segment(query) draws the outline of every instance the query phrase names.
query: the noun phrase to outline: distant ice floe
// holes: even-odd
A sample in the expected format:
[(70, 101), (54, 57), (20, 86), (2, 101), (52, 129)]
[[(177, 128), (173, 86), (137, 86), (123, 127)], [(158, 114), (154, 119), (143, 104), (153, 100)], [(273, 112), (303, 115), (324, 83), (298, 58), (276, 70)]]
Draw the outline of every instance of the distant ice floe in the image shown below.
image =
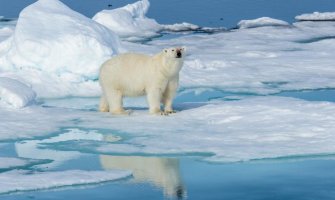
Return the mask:
[(91, 184), (117, 180), (131, 176), (131, 172), (129, 171), (114, 170), (110, 171), (94, 171), (72, 170), (64, 171), (42, 172), (33, 172), (21, 170), (14, 170), (8, 172), (0, 173), (0, 179), (1, 185), (0, 190), (0, 194), (24, 191), (36, 190), (49, 189), (61, 187)]
[(143, 0), (130, 4), (123, 7), (115, 9), (109, 10), (104, 10), (96, 14), (92, 19), (104, 25), (113, 31), (118, 35), (124, 40), (131, 41), (137, 41), (146, 40), (151, 38), (160, 36), (163, 31), (175, 32), (186, 31), (198, 31), (211, 32), (219, 30), (218, 28), (203, 28), (196, 25), (184, 22), (170, 25), (166, 25), (160, 24), (155, 20), (147, 17), (146, 15), (148, 11), (151, 3), (147, 0)]
[(281, 20), (275, 19), (268, 17), (263, 17), (259, 18), (251, 20), (242, 20), (238, 23), (237, 27), (241, 29), (248, 28), (253, 28), (267, 26), (289, 26), (290, 24), (286, 22)]
[(27, 7), (21, 12), (13, 35), (5, 41), (0, 44), (0, 71), (11, 71), (17, 75), (22, 76), (26, 82), (30, 83), (39, 94), (44, 94), (48, 96), (47, 92), (63, 96), (78, 93), (84, 94), (88, 87), (92, 87), (89, 81), (97, 77), (99, 68), (102, 63), (113, 55), (119, 52), (120, 48), (118, 36), (104, 26), (72, 10), (57, 0), (40, 0), (35, 3)]
[(15, 108), (22, 108), (34, 102), (36, 95), (36, 94), (31, 88), (31, 87), (17, 80), (6, 77), (1, 77), (0, 75), (0, 106), (3, 106)]
[(296, 20), (301, 21), (335, 21), (335, 12), (322, 12), (324, 13), (317, 12), (313, 12), (315, 13), (311, 13), (299, 15), (295, 17)]
[(191, 88), (198, 87), (210, 87), (219, 88), (225, 91), (243, 93), (268, 94), (276, 93), (286, 90), (293, 90), (327, 88), (335, 88), (335, 67), (334, 69), (335, 58), (332, 54), (335, 50), (335, 29), (334, 22), (321, 22), (317, 23), (309, 22), (300, 22), (292, 24), (294, 26), (268, 26), (249, 29), (238, 29), (227, 32), (208, 35), (194, 35), (166, 40), (157, 40), (149, 42), (148, 45), (134, 46), (128, 47), (135, 51), (147, 51), (151, 50), (153, 52), (168, 46), (187, 46), (187, 54), (180, 76), (181, 87)]
[(0, 157), (0, 173), (3, 170), (11, 169), (12, 168), (23, 167), (28, 165), (32, 163), (34, 163), (28, 159), (17, 158), (11, 157)]

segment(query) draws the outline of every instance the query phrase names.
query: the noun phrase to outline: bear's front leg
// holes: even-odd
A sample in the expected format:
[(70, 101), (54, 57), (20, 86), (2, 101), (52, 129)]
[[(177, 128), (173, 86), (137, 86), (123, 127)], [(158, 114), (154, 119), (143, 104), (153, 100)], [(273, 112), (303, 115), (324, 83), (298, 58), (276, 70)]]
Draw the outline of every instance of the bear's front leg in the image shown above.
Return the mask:
[(162, 96), (162, 93), (160, 89), (159, 88), (155, 88), (147, 91), (147, 99), (149, 106), (149, 113), (152, 114), (160, 114), (162, 113), (160, 109), (160, 104)]
[(163, 94), (163, 98), (162, 101), (164, 105), (164, 112), (167, 114), (175, 113), (176, 111), (172, 109), (173, 100), (175, 96), (178, 86), (178, 77), (176, 77), (176, 78), (170, 81), (169, 82), (166, 88), (166, 89)]

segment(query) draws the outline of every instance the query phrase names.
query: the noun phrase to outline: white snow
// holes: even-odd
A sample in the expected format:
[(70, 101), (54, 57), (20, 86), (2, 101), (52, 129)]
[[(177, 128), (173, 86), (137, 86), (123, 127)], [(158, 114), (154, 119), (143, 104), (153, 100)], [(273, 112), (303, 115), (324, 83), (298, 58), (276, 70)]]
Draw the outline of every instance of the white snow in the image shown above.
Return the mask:
[(335, 21), (335, 12), (324, 12), (322, 13), (318, 12), (314, 12), (312, 13), (308, 13), (296, 16), (295, 19), (299, 21)]
[(253, 28), (267, 26), (289, 26), (289, 23), (288, 23), (284, 21), (267, 17), (262, 17), (260, 18), (259, 18), (251, 20), (242, 20), (238, 23), (237, 27), (241, 29), (248, 28)]
[(36, 95), (36, 94), (31, 88), (31, 87), (17, 80), (6, 77), (1, 77), (0, 75), (0, 106), (9, 106), (15, 108), (21, 108), (33, 103), (35, 99)]
[(36, 190), (49, 189), (61, 187), (79, 185), (92, 184), (110, 181), (117, 180), (131, 176), (131, 172), (127, 171), (114, 170), (110, 171), (92, 171), (72, 170), (64, 171), (44, 172), (40, 172), (28, 173), (28, 171), (15, 170), (10, 172), (0, 173), (0, 179), (1, 185), (0, 190), (0, 194), (24, 191)]
[(61, 95), (76, 95), (73, 93), (84, 93), (83, 87), (86, 89), (91, 86), (90, 80), (96, 79), (101, 64), (107, 59), (118, 52), (120, 48), (118, 38), (112, 31), (98, 23), (72, 10), (58, 0), (40, 0), (35, 3), (27, 7), (21, 12), (13, 35), (5, 41), (0, 44), (0, 71), (10, 71), (19, 75), (27, 82), (32, 84), (38, 95), (46, 96)]
[(173, 31), (173, 32), (197, 30), (201, 28), (196, 25), (184, 22), (171, 25), (160, 25), (157, 21), (146, 16), (150, 6), (150, 2), (147, 0), (141, 0), (123, 7), (110, 10), (104, 10), (97, 13), (92, 19), (112, 30), (124, 40), (131, 41), (139, 41), (149, 39), (155, 37), (160, 36), (160, 32), (165, 31)]

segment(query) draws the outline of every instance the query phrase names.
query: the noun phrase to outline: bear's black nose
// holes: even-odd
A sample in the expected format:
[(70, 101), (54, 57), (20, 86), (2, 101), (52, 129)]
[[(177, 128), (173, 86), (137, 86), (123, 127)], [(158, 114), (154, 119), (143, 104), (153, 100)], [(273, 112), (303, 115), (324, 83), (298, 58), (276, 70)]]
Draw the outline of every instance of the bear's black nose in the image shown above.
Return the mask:
[(180, 51), (178, 51), (177, 54), (177, 58), (181, 58), (181, 54), (182, 55)]

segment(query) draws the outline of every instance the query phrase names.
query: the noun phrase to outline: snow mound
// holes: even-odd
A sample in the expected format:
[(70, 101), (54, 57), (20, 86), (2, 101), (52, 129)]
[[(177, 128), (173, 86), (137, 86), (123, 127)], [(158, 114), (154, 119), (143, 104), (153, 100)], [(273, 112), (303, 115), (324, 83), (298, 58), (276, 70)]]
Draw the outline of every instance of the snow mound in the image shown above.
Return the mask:
[(260, 18), (259, 18), (251, 20), (242, 20), (238, 23), (237, 27), (241, 29), (248, 28), (253, 28), (267, 26), (287, 26), (290, 24), (284, 21), (267, 17), (262, 17)]
[(202, 29), (199, 26), (192, 24), (184, 22), (171, 25), (160, 25), (157, 21), (146, 16), (150, 6), (150, 2), (147, 0), (143, 0), (130, 4), (123, 7), (115, 9), (109, 10), (104, 10), (96, 14), (92, 19), (102, 24), (110, 29), (120, 36), (123, 40), (132, 41), (139, 41), (144, 40), (155, 37), (160, 36), (160, 32), (165, 31), (177, 32), (182, 31), (192, 31)]
[(131, 172), (129, 171), (114, 170), (110, 171), (94, 171), (72, 170), (65, 171), (45, 172), (40, 172), (30, 173), (27, 171), (16, 170), (14, 171), (6, 172), (0, 174), (0, 183), (1, 181), (0, 193), (7, 193), (23, 191), (36, 190), (47, 189), (59, 187), (69, 186), (90, 184), (99, 183), (103, 182), (116, 180), (124, 178), (131, 176)]
[[(67, 87), (60, 90), (69, 92), (77, 90), (77, 85), (97, 78), (100, 65), (107, 59), (118, 52), (120, 48), (118, 38), (112, 31), (98, 23), (72, 10), (58, 0), (40, 0), (35, 3), (25, 8), (20, 14), (13, 36), (0, 44), (0, 62), (2, 70), (11, 71), (16, 71), (28, 82), (34, 86), (39, 85), (37, 93), (54, 89), (48, 87)], [(45, 84), (44, 79), (48, 80), (51, 84)], [(62, 82), (61, 86), (56, 82)]]
[(30, 87), (20, 81), (5, 77), (0, 77), (0, 106), (9, 106), (15, 108), (22, 108), (30, 104), (35, 101), (36, 94)]
[(149, 38), (154, 37), (159, 35), (157, 32), (161, 31), (162, 27), (153, 19), (148, 18), (145, 16), (149, 8), (150, 4), (148, 0), (144, 0), (131, 4), (129, 4), (123, 7), (111, 10), (104, 10), (96, 14), (92, 19), (99, 23), (104, 25), (112, 30), (122, 38), (128, 40), (132, 41), (137, 40), (141, 40), (144, 38)]
[(318, 12), (313, 12), (315, 13), (308, 13), (300, 15), (295, 17), (296, 20), (301, 21), (335, 21), (335, 12), (326, 12), (322, 13)]

